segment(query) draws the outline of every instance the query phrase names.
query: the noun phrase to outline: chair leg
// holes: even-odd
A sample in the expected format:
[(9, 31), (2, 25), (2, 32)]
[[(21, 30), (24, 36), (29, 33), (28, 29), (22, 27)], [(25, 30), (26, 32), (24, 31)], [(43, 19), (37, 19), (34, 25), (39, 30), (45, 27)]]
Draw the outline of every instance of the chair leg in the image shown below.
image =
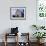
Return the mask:
[(7, 46), (7, 42), (5, 41), (4, 45), (5, 43), (5, 46)]
[(7, 34), (5, 34), (5, 40), (4, 43), (5, 41), (5, 46), (7, 46)]

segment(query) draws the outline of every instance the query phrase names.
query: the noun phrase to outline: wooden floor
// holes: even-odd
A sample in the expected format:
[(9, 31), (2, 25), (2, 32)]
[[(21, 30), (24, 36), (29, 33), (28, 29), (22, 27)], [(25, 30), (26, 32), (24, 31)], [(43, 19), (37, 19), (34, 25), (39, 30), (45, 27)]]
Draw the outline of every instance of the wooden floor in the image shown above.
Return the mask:
[[(30, 43), (30, 46), (37, 46), (37, 43), (32, 43), (34, 42)], [(15, 46), (15, 43), (11, 43), (13, 42), (7, 44), (9, 45), (6, 46)], [(0, 41), (0, 46), (4, 46), (4, 45), (3, 41), (2, 44)], [(46, 43), (42, 44), (44, 45), (40, 45), (42, 46), (46, 46)], [(22, 45), (21, 44), (21, 46), (22, 46)], [(24, 44), (24, 46), (25, 46), (25, 45)]]

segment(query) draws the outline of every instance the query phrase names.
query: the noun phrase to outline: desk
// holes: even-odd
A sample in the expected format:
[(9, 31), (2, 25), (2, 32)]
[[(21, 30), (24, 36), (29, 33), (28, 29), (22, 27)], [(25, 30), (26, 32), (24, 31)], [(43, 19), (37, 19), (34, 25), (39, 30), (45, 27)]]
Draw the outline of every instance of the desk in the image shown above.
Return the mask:
[[(18, 32), (17, 34), (13, 34), (7, 33), (5, 35), (5, 46), (7, 46), (8, 42), (7, 41), (8, 36), (7, 38), (8, 35), (10, 39), (10, 36), (17, 36), (16, 39), (17, 37), (16, 41), (17, 39), (16, 45), (14, 46), (19, 46), (20, 43), (20, 46), (24, 44), (27, 46), (30, 46), (29, 37), (29, 33), (21, 33), (21, 36), (24, 36), (22, 37), (26, 36), (27, 42), (24, 41), (24, 42), (19, 43), (18, 41)], [(21, 45), (21, 43), (22, 43), (22, 44)]]
[(8, 36), (7, 38), (8, 35), (9, 37), (12, 36), (17, 36), (17, 39), (14, 40), (17, 40), (16, 45), (14, 46), (18, 46), (18, 37), (18, 33), (14, 34), (6, 33), (5, 36), (5, 46), (7, 46), (8, 42), (7, 41)]

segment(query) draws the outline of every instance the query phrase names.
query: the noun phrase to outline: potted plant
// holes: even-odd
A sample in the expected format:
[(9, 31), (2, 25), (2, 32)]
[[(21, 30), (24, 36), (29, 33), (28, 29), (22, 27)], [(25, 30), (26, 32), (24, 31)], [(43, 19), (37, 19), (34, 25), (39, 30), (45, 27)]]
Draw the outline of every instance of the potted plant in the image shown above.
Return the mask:
[(36, 32), (33, 34), (37, 39), (38, 43), (40, 43), (40, 41), (42, 38), (46, 38), (43, 36), (46, 36), (45, 34), (46, 34), (45, 32)]
[(37, 30), (38, 30), (38, 26), (36, 25), (32, 25), (32, 27), (36, 29)]
[(45, 29), (45, 26), (41, 26), (40, 29)]
[(37, 30), (41, 29), (45, 29), (45, 26), (41, 26), (33, 25), (31, 26)]

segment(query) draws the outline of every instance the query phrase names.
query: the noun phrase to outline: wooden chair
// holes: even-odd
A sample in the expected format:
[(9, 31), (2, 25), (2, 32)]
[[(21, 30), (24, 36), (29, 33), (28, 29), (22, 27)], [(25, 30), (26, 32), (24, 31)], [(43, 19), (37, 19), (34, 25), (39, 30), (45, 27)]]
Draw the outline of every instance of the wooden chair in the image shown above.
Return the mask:
[(19, 45), (22, 46), (20, 45), (26, 46), (30, 46), (29, 37), (29, 33), (21, 33), (22, 40), (25, 39), (27, 40), (25, 41), (20, 43)]
[(9, 45), (8, 44), (7, 40), (8, 36), (7, 38), (8, 35), (9, 37), (12, 36), (17, 36), (17, 38), (14, 39), (17, 40), (16, 45), (14, 46), (18, 46), (18, 34), (19, 33), (15, 34), (5, 33), (5, 42), (4, 40), (5, 46)]

